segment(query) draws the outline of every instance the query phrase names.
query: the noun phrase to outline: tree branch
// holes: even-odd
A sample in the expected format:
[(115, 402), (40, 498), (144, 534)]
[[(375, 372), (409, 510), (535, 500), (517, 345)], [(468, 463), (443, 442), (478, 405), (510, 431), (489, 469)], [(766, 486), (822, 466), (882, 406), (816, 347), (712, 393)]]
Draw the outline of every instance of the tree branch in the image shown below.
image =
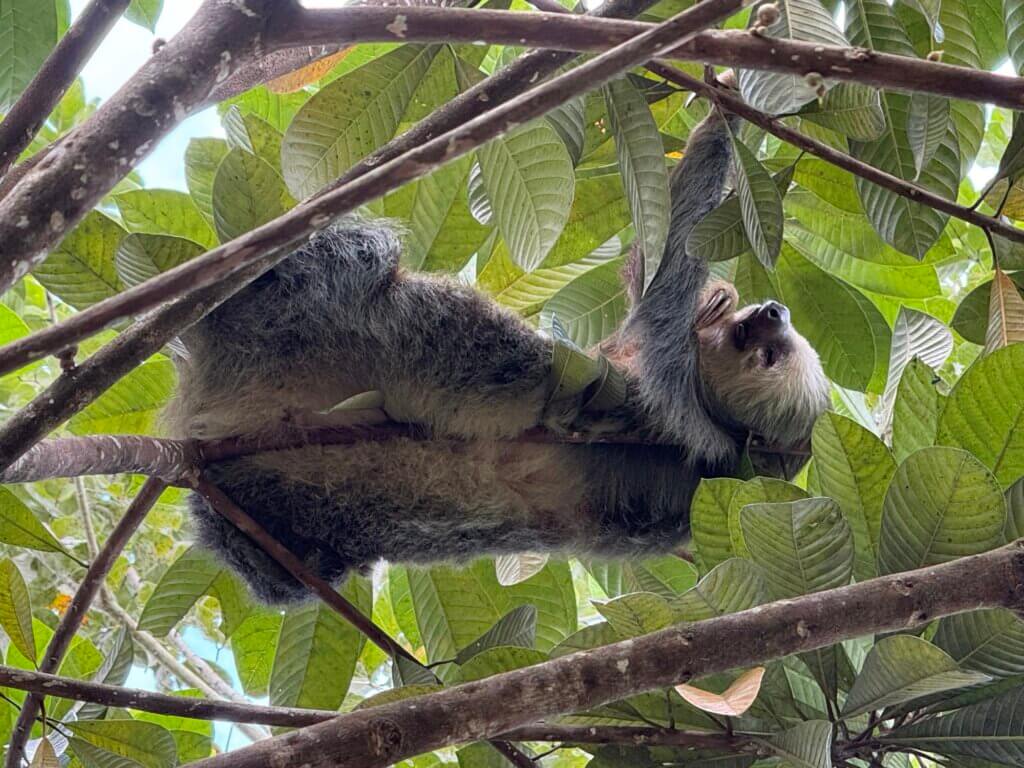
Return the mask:
[(4, 176), (22, 152), (31, 142), (50, 114), (91, 56), (130, 3), (130, 0), (93, 0), (60, 40), (0, 124), (0, 177)]
[[(150, 478), (142, 487), (96, 557), (89, 566), (81, 583), (50, 641), (38, 669), (43, 672), (55, 672), (59, 666), (106, 576), (131, 536), (141, 523), (166, 486), (164, 482)], [(30, 694), (25, 700), (11, 736), (6, 761), (7, 768), (19, 768), (24, 755), (24, 747), (42, 700), (40, 695)]]
[(541, 719), (590, 708), (633, 695), (699, 677), (828, 646), (852, 637), (913, 627), (947, 615), (984, 608), (1003, 607), (1019, 610), (1024, 604), (1024, 541), (996, 550), (933, 567), (786, 600), (692, 624), (677, 625), (658, 632), (534, 665), (417, 698), (415, 708), (403, 701), (349, 714), (195, 764), (199, 768), (251, 768), (268, 765), (302, 765), (312, 768), (375, 768), (441, 747), (500, 735)]
[(652, 72), (678, 85), (711, 98), (728, 110), (783, 140), (834, 165), (915, 202), (928, 206), (1015, 242), (1024, 242), (1024, 230), (999, 219), (958, 204), (915, 184), (872, 166), (787, 126), (779, 119), (763, 113), (748, 105), (737, 95), (703, 82), (672, 66), (658, 62), (649, 62), (646, 67)]
[(5, 290), (48, 255), (49, 250), (182, 119), (204, 101), (215, 84), (261, 51), (263, 31), (272, 13), (291, 4), (291, 0), (247, 0), (243, 3), (207, 0), (182, 31), (163, 47), (85, 123), (31, 171), (0, 202), (0, 242), (5, 243), (0, 256), (0, 291)]
[[(343, 186), (297, 207), (281, 217), (109, 300), (127, 314), (152, 307), (188, 292), (192, 295), (140, 321), (81, 365), (61, 375), (51, 386), (6, 422), (0, 432), (0, 468), (6, 468), (36, 442), (158, 349), (180, 330), (192, 323), (285, 255), (288, 248), (337, 217), (471, 151), (520, 123), (533, 119), (651, 57), (743, 7), (749, 0), (705, 0), (670, 20), (571, 71), (538, 86), (368, 172)], [(0, 243), (4, 229), (3, 210), (19, 197), (22, 186), (42, 172), (41, 167), (22, 182), (0, 206)], [(97, 319), (97, 313), (87, 310), (68, 318), (75, 328)], [(91, 309), (106, 305), (98, 314), (110, 318), (110, 303), (102, 302)]]

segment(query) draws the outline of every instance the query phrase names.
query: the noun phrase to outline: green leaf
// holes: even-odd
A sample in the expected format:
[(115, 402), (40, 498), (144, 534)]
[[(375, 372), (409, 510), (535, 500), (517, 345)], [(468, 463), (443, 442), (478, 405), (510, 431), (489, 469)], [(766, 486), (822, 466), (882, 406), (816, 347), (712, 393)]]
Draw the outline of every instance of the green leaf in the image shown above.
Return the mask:
[[(578, 629), (577, 604), (571, 571), (567, 562), (552, 560), (542, 570), (526, 581), (507, 587), (495, 586), (491, 588), (505, 594), (512, 606), (532, 605), (537, 608), (536, 647), (545, 653)], [(487, 568), (489, 573), (494, 574), (489, 562), (484, 561), (478, 567)]]
[(853, 572), (854, 547), (850, 529), (837, 503), (833, 499), (814, 498), (785, 503), (752, 504), (741, 509), (740, 520), (744, 537), (752, 560), (762, 568), (773, 594), (781, 598), (794, 597), (849, 584)]
[(272, 167), (277, 174), (281, 175), (281, 147), (283, 134), (261, 117), (250, 112), (244, 112), (236, 105), (231, 105), (221, 118), (226, 133), (228, 146), (232, 149), (240, 149), (258, 157)]
[(789, 502), (809, 498), (807, 492), (795, 485), (778, 479), (765, 477), (754, 477), (737, 488), (729, 502), (728, 527), (733, 552), (738, 556), (749, 557), (749, 552), (745, 540), (741, 524), (741, 510), (749, 504)]
[(830, 89), (819, 103), (815, 102), (811, 106), (800, 113), (801, 118), (823, 126), (854, 140), (869, 141), (878, 138), (885, 129), (885, 115), (882, 109), (880, 92), (876, 89), (859, 83), (847, 82), (840, 82)]
[(285, 213), (295, 203), (291, 199), (282, 179), (270, 165), (259, 157), (236, 147), (230, 151), (219, 164), (213, 184), (212, 200), (215, 229), (222, 242), (233, 239)]
[(882, 509), (886, 491), (897, 466), (891, 453), (875, 435), (851, 420), (832, 412), (826, 412), (817, 420), (812, 435), (812, 450), (822, 493), (837, 501), (850, 527), (856, 551), (855, 574), (858, 580), (870, 579), (876, 575), (877, 550), (881, 527)]
[(608, 243), (610, 239), (622, 232), (630, 224), (631, 218), (628, 202), (623, 193), (623, 185), (618, 174), (604, 174), (598, 176), (577, 178), (575, 189), (575, 195), (566, 225), (545, 261), (546, 266), (553, 268), (578, 262), (586, 257), (596, 257), (595, 251)]
[(175, 190), (155, 189), (127, 191), (114, 197), (124, 223), (129, 231), (177, 236), (193, 241), (209, 249), (217, 243), (215, 234), (189, 195)]
[[(993, 280), (988, 280), (975, 288), (961, 300), (950, 324), (966, 340), (979, 345), (984, 346), (989, 314), (989, 302)], [(1020, 290), (1024, 290), (1024, 272), (1014, 272), (1007, 275)]]
[[(291, 608), (285, 612), (271, 674), (269, 698), (271, 704), (278, 706), (337, 709), (345, 698), (365, 637), (354, 627), (325, 604), (316, 601)], [(346, 583), (341, 593), (366, 615), (370, 615), (372, 608), (371, 586), (367, 580), (353, 575)]]
[(157, 22), (161, 13), (163, 6), (163, 0), (132, 0), (125, 12), (125, 18), (130, 21), (151, 31), (155, 32)]
[(292, 195), (299, 200), (306, 198), (341, 176), (348, 168), (392, 138), (415, 92), (440, 47), (407, 45), (398, 48), (329, 83), (305, 103), (288, 126), (283, 139), (281, 154), (285, 182)]
[(54, 294), (77, 309), (82, 309), (118, 293), (123, 287), (115, 266), (115, 255), (122, 239), (126, 234), (125, 230), (112, 219), (99, 211), (91, 211), (32, 273), (35, 278)]
[(533, 648), (536, 636), (537, 610), (534, 605), (523, 605), (511, 610), (500, 619), (486, 632), (459, 652), (454, 659), (457, 664), (462, 665), (474, 656), (482, 651), (498, 646), (511, 646), (527, 648)]
[(887, 379), (879, 408), (879, 421), (884, 432), (888, 430), (892, 420), (893, 408), (902, 374), (911, 360), (917, 359), (935, 369), (941, 368), (953, 349), (953, 336), (945, 325), (930, 315), (901, 306), (893, 331)]
[(138, 623), (138, 628), (161, 637), (170, 632), (187, 613), (199, 598), (207, 594), (223, 568), (210, 551), (193, 545), (183, 552), (164, 573), (146, 603)]
[(550, 658), (556, 658), (583, 650), (588, 650), (620, 641), (621, 637), (612, 627), (610, 623), (602, 621), (584, 627), (567, 638), (553, 648), (550, 654)]
[(913, 570), (989, 550), (1001, 544), (1006, 517), (1006, 507), (1001, 488), (990, 472), (968, 452), (946, 447), (932, 447), (914, 453), (898, 467), (885, 498), (879, 552), (879, 573), (883, 575)]
[(470, 658), (460, 669), (462, 682), (469, 682), (482, 679), (497, 674), (541, 663), (548, 660), (547, 654), (532, 648), (504, 646), (500, 646), (484, 650)]
[(736, 555), (729, 534), (729, 511), (731, 499), (743, 482), (734, 478), (702, 478), (696, 490), (691, 503), (691, 534), (693, 539), (694, 553), (702, 571), (707, 572)]
[(899, 728), (882, 738), (884, 742), (945, 755), (961, 755), (1007, 765), (1017, 765), (1024, 761), (1024, 686), (1020, 686), (994, 698), (961, 709), (942, 717), (932, 718)]
[(574, 177), (571, 158), (552, 128), (545, 121), (534, 121), (481, 147), (477, 153), (487, 194), (495, 210), (497, 226), (508, 247), (512, 261), (526, 272), (531, 272), (542, 264), (561, 234), (568, 220), (574, 193)]
[(979, 360), (960, 378), (946, 402), (939, 419), (938, 440), (940, 444), (958, 446), (969, 451), (991, 469), (1002, 484), (1008, 485), (1024, 474), (1024, 431), (1018, 427), (1024, 420), (1024, 344), (1016, 344), (997, 351)]
[(76, 742), (81, 741), (104, 752), (124, 758), (143, 768), (174, 768), (177, 764), (177, 750), (173, 737), (166, 729), (154, 724), (128, 719), (111, 719), (66, 723), (64, 727), (69, 728), (76, 738), (72, 742), (72, 748), (76, 750)]
[[(817, 97), (816, 89), (808, 85), (802, 76), (743, 69), (739, 73), (739, 87), (744, 100), (757, 109), (773, 114), (795, 113), (805, 104)], [(831, 16), (818, 0), (780, 0), (777, 4), (780, 12), (779, 19), (764, 31), (764, 36), (832, 45), (847, 46), (847, 41)]]
[(782, 242), (783, 220), (782, 199), (778, 188), (769, 174), (747, 147), (730, 133), (734, 153), (735, 187), (740, 206), (745, 233), (754, 253), (762, 264), (771, 269), (778, 258)]
[(1007, 46), (1011, 62), (1016, 73), (1024, 73), (1024, 0), (1003, 0), (1003, 8), (1007, 37)]
[[(883, 98), (883, 109), (886, 113), (887, 128), (879, 138), (872, 142), (850, 142), (851, 153), (860, 160), (903, 179), (912, 180), (929, 191), (955, 201), (959, 180), (960, 159), (954, 130), (950, 126), (931, 159), (918, 173), (908, 134), (908, 124), (910, 117), (910, 96), (899, 93), (886, 93)], [(949, 216), (857, 177), (856, 185), (864, 210), (875, 229), (883, 239), (898, 250), (920, 259), (939, 240)]]
[(896, 459), (902, 461), (915, 451), (934, 445), (937, 432), (940, 403), (940, 395), (935, 386), (939, 379), (930, 367), (915, 357), (907, 365), (900, 379), (893, 408), (892, 446)]
[(950, 113), (949, 101), (945, 98), (919, 92), (911, 95), (906, 124), (907, 137), (913, 157), (917, 177), (932, 161), (946, 137), (949, 129)]
[(796, 768), (831, 768), (832, 723), (820, 720), (813, 720), (802, 723), (763, 742), (765, 746), (782, 759), (784, 764)]
[[(939, 21), (943, 34), (942, 46), (944, 63), (975, 69), (983, 68), (981, 62), (973, 25), (989, 3), (997, 0), (943, 0), (940, 7)], [(965, 174), (972, 165), (980, 147), (985, 127), (985, 115), (983, 106), (973, 101), (953, 100), (951, 104), (951, 119), (954, 126), (961, 157), (960, 170)], [(994, 29), (999, 26), (1000, 16), (998, 12), (987, 14), (989, 27)]]
[(675, 622), (675, 614), (669, 601), (657, 594), (645, 592), (637, 592), (620, 596), (606, 602), (594, 602), (594, 607), (609, 623), (622, 639), (635, 637), (662, 629)]
[(768, 598), (768, 587), (762, 570), (748, 559), (732, 558), (716, 566), (694, 587), (670, 602), (678, 621), (695, 622), (749, 609), (761, 604)]
[(204, 252), (203, 246), (186, 239), (172, 236), (136, 233), (132, 233), (124, 237), (120, 242), (115, 255), (115, 264), (117, 273), (125, 286), (132, 287), (174, 267), (189, 261)]
[(221, 139), (211, 138), (193, 138), (189, 142), (185, 155), (185, 172), (188, 189), (194, 203), (211, 227), (214, 223), (212, 203), (212, 188), (217, 168), (230, 149), (227, 142)]
[(13, 560), (5, 559), (0, 562), (0, 627), (5, 631), (12, 644), (29, 660), (36, 660), (35, 640), (33, 631), (31, 605), (27, 586)]
[(663, 255), (668, 234), (671, 202), (662, 140), (656, 122), (644, 97), (627, 76), (610, 81), (603, 89), (610, 123), (615, 142), (619, 166), (637, 234), (637, 241), (644, 255), (644, 292), (656, 274)]
[(988, 676), (975, 672), (963, 671), (948, 654), (924, 640), (912, 635), (895, 635), (880, 640), (870, 651), (843, 707), (843, 716), (847, 718), (944, 691), (989, 681)]
[(594, 346), (615, 331), (625, 317), (628, 309), (625, 288), (619, 274), (622, 266), (622, 259), (614, 259), (584, 273), (562, 288), (546, 303), (541, 314), (541, 326), (550, 325), (553, 316), (557, 317), (568, 336), (577, 346), (586, 349)]
[(962, 667), (984, 673), (996, 678), (1001, 678), (1024, 674), (1024, 622), (1011, 611), (999, 608), (959, 614), (942, 619), (933, 640), (935, 645), (947, 652)]
[(478, 223), (469, 210), (466, 190), (473, 161), (471, 157), (463, 157), (422, 178), (413, 185), (410, 209), (406, 215), (410, 226), (402, 259), (410, 268), (434, 271), (452, 271), (460, 269), (485, 240), (491, 229)]
[[(106, 651), (106, 656), (100, 668), (95, 676), (95, 680), (108, 685), (121, 686), (125, 683), (133, 665), (135, 648), (131, 633), (127, 627), (124, 627), (114, 635)], [(105, 705), (87, 703), (78, 708), (77, 719), (81, 720), (104, 719), (108, 709)]]
[(1024, 537), (1024, 476), (1008, 488), (1005, 494), (1008, 508), (1008, 514), (1006, 530), (1006, 540), (1011, 541)]
[(232, 650), (239, 679), (243, 689), (249, 696), (258, 697), (266, 696), (269, 690), (270, 679), (283, 619), (279, 613), (262, 610), (250, 614), (232, 634), (230, 640)]
[(784, 246), (776, 269), (784, 301), (791, 310), (794, 326), (801, 331), (816, 350), (829, 377), (843, 387), (863, 391), (871, 381), (875, 365), (875, 342), (871, 324), (863, 306), (854, 298), (852, 289), (812, 264), (788, 244)]
[(565, 102), (560, 106), (547, 113), (544, 117), (559, 136), (565, 145), (573, 161), (574, 166), (580, 162), (586, 138), (585, 109), (585, 100), (582, 96)]
[(159, 413), (173, 393), (176, 379), (174, 365), (169, 359), (157, 356), (142, 364), (118, 381), (89, 405), (70, 420), (68, 429), (76, 435), (99, 434), (151, 434)]
[(54, 536), (10, 490), (0, 487), (0, 542), (18, 547), (50, 552), (64, 552), (63, 548)]
[[(749, 252), (751, 247), (745, 231), (739, 197), (734, 195), (729, 197), (700, 220), (691, 231), (686, 243), (687, 252), (691, 253), (695, 258), (701, 258), (711, 261), (724, 261)], [(790, 165), (775, 173), (772, 178), (781, 196), (785, 195), (792, 181), (795, 165)]]
[(57, 42), (61, 32), (58, 10), (61, 3), (35, 0), (6, 0), (0, 7), (0, 114), (8, 111), (37, 72)]

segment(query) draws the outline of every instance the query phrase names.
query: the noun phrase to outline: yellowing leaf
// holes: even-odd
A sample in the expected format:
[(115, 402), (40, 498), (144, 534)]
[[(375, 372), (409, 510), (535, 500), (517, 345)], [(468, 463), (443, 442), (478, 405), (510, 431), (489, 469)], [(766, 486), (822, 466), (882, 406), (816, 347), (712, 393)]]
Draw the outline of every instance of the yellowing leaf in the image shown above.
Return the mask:
[(765, 667), (756, 667), (742, 674), (723, 694), (711, 693), (686, 684), (680, 684), (674, 688), (685, 701), (705, 712), (728, 716), (739, 716), (748, 710), (757, 697), (765, 671)]
[(32, 759), (30, 768), (60, 768), (60, 762), (52, 745), (49, 740), (44, 738), (38, 745)]
[(1014, 282), (997, 266), (991, 288), (988, 318), (989, 319), (985, 343), (985, 352), (989, 353), (1013, 343), (1024, 341), (1024, 302)]
[(291, 93), (299, 90), (308, 85), (317, 81), (327, 74), (334, 66), (350, 54), (354, 48), (349, 47), (327, 56), (316, 60), (297, 70), (269, 81), (265, 84), (270, 92), (280, 94)]

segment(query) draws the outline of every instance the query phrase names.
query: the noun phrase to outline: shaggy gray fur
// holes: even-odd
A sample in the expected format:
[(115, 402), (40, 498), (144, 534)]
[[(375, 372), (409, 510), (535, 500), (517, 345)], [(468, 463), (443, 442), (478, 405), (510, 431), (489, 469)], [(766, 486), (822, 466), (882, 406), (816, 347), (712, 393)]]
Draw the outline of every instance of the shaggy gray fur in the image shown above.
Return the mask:
[[(390, 416), (422, 424), (436, 436), (464, 439), (466, 449), (436, 448), (438, 458), (424, 462), (420, 447), (397, 440), (388, 445), (300, 449), (285, 456), (239, 459), (211, 467), (212, 481), (323, 577), (331, 580), (381, 559), (422, 563), (470, 559), (479, 555), (528, 551), (561, 551), (576, 554), (625, 555), (664, 552), (677, 545), (687, 532), (690, 499), (700, 477), (731, 468), (737, 443), (708, 407), (700, 382), (694, 322), (708, 267), (687, 255), (684, 241), (695, 223), (720, 201), (730, 162), (728, 130), (723, 120), (713, 117), (693, 133), (683, 162), (672, 177), (672, 223), (663, 263), (646, 296), (637, 302), (627, 325), (642, 354), (639, 380), (630, 382), (633, 401), (614, 418), (674, 440), (682, 448), (590, 445), (529, 446), (501, 441), (537, 424), (566, 429), (589, 426), (574, 405), (547, 408), (550, 343), (524, 322), (471, 289), (446, 281), (405, 274), (398, 266), (400, 242), (388, 224), (348, 220), (320, 234), (197, 325), (184, 338), (191, 360), (182, 366), (179, 398), (170, 415), (182, 433), (205, 436), (260, 430), (296, 410), (322, 411), (355, 392), (381, 390)], [(191, 499), (200, 541), (217, 552), (268, 602), (301, 598), (304, 589), (198, 497)]]

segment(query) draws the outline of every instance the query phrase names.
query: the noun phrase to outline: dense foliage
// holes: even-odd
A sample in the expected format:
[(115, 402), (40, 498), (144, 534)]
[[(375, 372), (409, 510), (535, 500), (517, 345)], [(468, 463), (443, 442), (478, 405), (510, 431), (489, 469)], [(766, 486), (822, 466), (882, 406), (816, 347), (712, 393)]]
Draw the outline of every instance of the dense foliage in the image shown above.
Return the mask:
[[(93, 611), (60, 674), (118, 684), (148, 666), (161, 688), (198, 696), (153, 647), (177, 659), (185, 642), (210, 662), (198, 677), (222, 675), (247, 697), (278, 705), (348, 710), (488, 675), (662, 628), (981, 552), (1024, 535), (1024, 344), (1024, 248), (866, 182), (746, 124), (736, 138), (735, 192), (696, 229), (689, 243), (749, 301), (778, 297), (819, 352), (834, 386), (834, 407), (814, 429), (811, 461), (793, 483), (763, 477), (705, 480), (693, 506), (693, 564), (673, 555), (642, 562), (549, 561), (530, 555), (456, 569), (388, 567), (346, 583), (344, 593), (431, 669), (398, 667), (327, 607), (313, 602), (278, 613), (255, 604), (235, 577), (190, 543), (182, 491), (167, 491), (108, 578), (110, 595)], [(661, 252), (668, 230), (668, 173), (708, 105), (638, 70), (377, 201), (367, 213), (398, 218), (406, 228), (406, 266), (452, 274), (584, 350), (614, 331), (627, 308), (618, 270), (634, 237), (653, 255)], [(520, 53), (508, 47), (363, 44), (335, 57), (332, 68), (254, 90), (219, 106), (225, 138), (194, 139), (184, 158), (189, 190), (152, 189), (132, 174), (0, 303), (0, 342), (9, 342), (158, 274), (287, 211), (408, 126)], [(923, 630), (858, 640), (768, 664), (761, 675), (743, 670), (569, 716), (565, 724), (663, 726), (733, 735), (735, 748), (725, 752), (626, 746), (559, 750), (543, 758), (544, 765), (842, 765), (902, 767), (928, 753), (944, 764), (973, 768), (1024, 763), (1024, 622), (1006, 610), (987, 610), (934, 622)], [(739, 77), (743, 98), (830, 146), (960, 203), (1024, 220), (1024, 124), (1004, 110), (929, 95), (889, 93), (850, 83), (820, 89), (802, 78), (749, 71)], [(4, 664), (33, 669), (87, 562), (140, 485), (137, 477), (49, 481), (0, 489), (0, 634)], [(938, 49), (944, 61), (976, 68), (1024, 67), (1024, 3), (1019, 0), (784, 0), (770, 34), (922, 57)], [(215, 744), (211, 723), (50, 700), (39, 766), (51, 747), (74, 766), (175, 766), (209, 755)], [(158, 413), (175, 388), (171, 359), (158, 354), (69, 421), (64, 434), (160, 433)], [(0, 109), (8, 109), (68, 23), (62, 0), (10, 0), (0, 4)], [(0, 379), (0, 403), (8, 415), (33, 398), (60, 370), (50, 358)], [(51, 117), (30, 153), (82, 122), (94, 108), (78, 82)], [(465, 768), (499, 763), (497, 752), (481, 744), (410, 761), (419, 768), (456, 760)], [(5, 742), (24, 694), (8, 689), (0, 702), (0, 740)], [(130, 17), (151, 25), (161, 3), (135, 1)], [(665, 17), (689, 2), (663, 0), (651, 17)], [(116, 329), (83, 345), (86, 355)]]

